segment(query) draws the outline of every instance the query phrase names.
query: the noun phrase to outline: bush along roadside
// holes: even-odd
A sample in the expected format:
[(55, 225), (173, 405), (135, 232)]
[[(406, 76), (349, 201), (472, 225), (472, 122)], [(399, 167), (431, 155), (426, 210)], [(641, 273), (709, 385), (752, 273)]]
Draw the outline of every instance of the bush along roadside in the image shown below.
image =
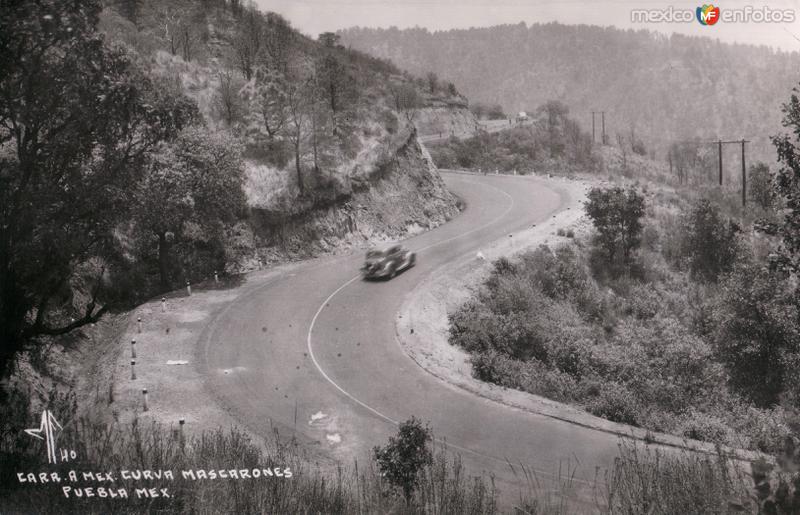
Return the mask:
[(450, 315), (450, 342), (470, 352), (476, 378), (572, 404), (608, 420), (693, 439), (774, 453), (784, 448), (796, 415), (797, 388), (793, 363), (800, 359), (799, 319), (794, 287), (779, 270), (770, 269), (756, 240), (744, 237), (742, 228), (726, 217), (715, 203), (701, 199), (671, 210), (656, 196), (614, 187), (590, 192), (585, 211), (597, 230), (590, 237), (576, 238), (556, 248), (544, 246), (526, 252), (513, 261), (500, 259), (476, 295)]

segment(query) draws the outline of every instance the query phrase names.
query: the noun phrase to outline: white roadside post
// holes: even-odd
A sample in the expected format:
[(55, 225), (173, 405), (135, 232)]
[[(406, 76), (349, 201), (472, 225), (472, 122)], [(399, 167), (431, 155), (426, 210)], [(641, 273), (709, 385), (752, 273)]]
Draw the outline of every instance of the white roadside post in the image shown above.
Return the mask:
[(143, 411), (147, 411), (149, 410), (148, 403), (148, 392), (147, 388), (143, 388), (145, 389), (142, 389), (143, 397)]
[(191, 286), (189, 281), (187, 279), (186, 283), (186, 287), (188, 296), (191, 296)]
[(161, 305), (162, 313), (165, 313), (166, 311), (165, 305), (166, 301), (165, 297), (162, 297), (161, 301)]
[(215, 269), (214, 273), (214, 277), (215, 283), (219, 283), (218, 273)]
[(141, 317), (137, 317), (137, 327), (138, 333), (141, 333), (142, 331), (142, 321)]
[(136, 380), (135, 366), (136, 362), (136, 361), (132, 359), (131, 362), (131, 380)]
[(183, 447), (185, 443), (184, 426), (185, 422), (184, 418), (180, 418), (179, 421), (179, 438), (181, 447)]
[(136, 341), (137, 340), (133, 339), (131, 341), (131, 358), (134, 359), (137, 357), (136, 354), (136, 348), (135, 350)]

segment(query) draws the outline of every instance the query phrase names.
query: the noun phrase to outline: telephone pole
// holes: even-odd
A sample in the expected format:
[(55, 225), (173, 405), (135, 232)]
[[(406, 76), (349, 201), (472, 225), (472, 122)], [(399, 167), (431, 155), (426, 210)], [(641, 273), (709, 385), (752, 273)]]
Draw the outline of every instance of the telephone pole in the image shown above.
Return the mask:
[(746, 151), (745, 146), (749, 141), (744, 139), (740, 140), (725, 141), (719, 140), (716, 142), (718, 146), (719, 174), (719, 184), (722, 185), (723, 181), (723, 167), (722, 146), (725, 144), (732, 144), (741, 145), (741, 155), (742, 177), (742, 204), (743, 208), (746, 207)]
[(745, 149), (745, 145), (747, 141), (744, 139), (741, 140), (742, 164), (742, 208), (746, 207), (746, 172)]
[[(728, 144), (741, 145), (741, 161), (742, 187), (741, 191), (742, 207), (746, 209), (747, 193), (747, 179), (746, 156), (746, 144), (751, 142), (743, 138), (740, 140), (734, 140), (724, 141), (720, 139), (713, 141), (687, 140), (680, 142), (673, 142), (673, 144), (678, 143), (688, 143), (701, 145), (716, 144), (718, 148), (718, 182), (721, 187), (723, 184), (723, 146)], [(678, 166), (679, 184), (681, 181), (681, 167)], [(670, 162), (670, 167), (672, 170), (672, 156), (668, 153), (668, 159)]]
[(602, 128), (602, 142), (604, 146), (606, 143), (605, 124), (605, 112), (603, 111), (601, 112)]

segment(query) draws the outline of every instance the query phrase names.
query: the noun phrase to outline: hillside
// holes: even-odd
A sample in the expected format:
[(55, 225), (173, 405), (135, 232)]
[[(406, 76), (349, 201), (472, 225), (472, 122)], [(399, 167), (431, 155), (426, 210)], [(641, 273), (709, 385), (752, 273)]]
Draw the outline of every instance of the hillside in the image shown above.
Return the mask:
[[(670, 142), (689, 139), (736, 139), (744, 137), (753, 141), (753, 157), (771, 162), (775, 159), (767, 138), (780, 130), (780, 102), (800, 79), (800, 54), (773, 51), (764, 47), (724, 44), (708, 38), (674, 35), (670, 37), (650, 32), (553, 23), (528, 25), (522, 24), (432, 32), (418, 28), (405, 30), (353, 28), (339, 32), (345, 45), (387, 59), (417, 75), (434, 70), (444, 79), (454, 81), (471, 100), (502, 105), (506, 112), (530, 111), (552, 99), (566, 104), (585, 129), (591, 130), (591, 111), (605, 111), (608, 138), (616, 144), (617, 136), (639, 138), (662, 159)], [(599, 141), (600, 121), (598, 114), (597, 127)]]
[[(458, 212), (457, 199), (449, 193), (417, 138), (416, 115), (433, 108), (445, 124), (449, 115), (461, 125), (472, 118), (455, 86), (412, 76), (389, 63), (343, 47), (335, 34), (326, 33), (313, 40), (295, 31), (287, 20), (236, 0), (187, 1), (137, 0), (26, 3), (20, 0), (2, 17), (0, 128), (0, 269), (0, 372), (8, 373), (18, 352), (98, 321), (106, 312), (123, 311), (147, 299), (225, 271), (234, 274), (269, 263), (286, 261), (355, 245), (371, 245), (441, 224)], [(34, 63), (25, 62), (25, 55), (38, 55)]]
[[(237, 225), (233, 244), (240, 259), (228, 268), (254, 265), (256, 255), (268, 260), (306, 255), (337, 245), (335, 241), (392, 238), (404, 234), (409, 227), (429, 227), (442, 222), (454, 214), (456, 205), (416, 142), (416, 121), (421, 133), (452, 125), (475, 125), (464, 98), (451, 86), (434, 84), (401, 71), (391, 63), (343, 47), (335, 34), (323, 34), (315, 41), (295, 31), (288, 21), (273, 13), (262, 13), (235, 2), (161, 2), (156, 0), (144, 3), (112, 2), (104, 12), (101, 25), (107, 36), (134, 49), (146, 59), (153, 72), (179, 83), (183, 91), (196, 102), (208, 127), (229, 133), (242, 145), (246, 176), (245, 189), (252, 222)], [(405, 198), (408, 212), (379, 214), (382, 204), (371, 190), (382, 191), (386, 183), (402, 189), (390, 193)], [(425, 187), (411, 188), (408, 179)]]

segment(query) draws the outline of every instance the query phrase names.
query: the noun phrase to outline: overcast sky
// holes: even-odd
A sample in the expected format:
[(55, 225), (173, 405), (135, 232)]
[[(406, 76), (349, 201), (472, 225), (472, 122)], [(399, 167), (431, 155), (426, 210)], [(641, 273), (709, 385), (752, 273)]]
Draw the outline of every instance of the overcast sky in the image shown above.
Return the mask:
[(800, 51), (800, 0), (779, 0), (761, 1), (727, 0), (713, 4), (721, 9), (736, 9), (750, 5), (756, 8), (791, 9), (796, 13), (794, 23), (726, 23), (722, 21), (712, 26), (703, 26), (695, 21), (688, 23), (632, 23), (631, 9), (664, 9), (670, 7), (695, 10), (704, 1), (660, 0), (455, 0), (255, 0), (262, 10), (279, 12), (303, 33), (316, 37), (320, 32), (337, 30), (354, 26), (371, 27), (385, 27), (396, 26), (400, 28), (419, 26), (434, 30), (475, 27), (524, 22), (528, 24), (555, 21), (566, 24), (587, 24), (640, 29), (644, 28), (668, 33), (677, 32), (694, 35), (707, 35), (724, 41), (764, 45), (789, 51)]

